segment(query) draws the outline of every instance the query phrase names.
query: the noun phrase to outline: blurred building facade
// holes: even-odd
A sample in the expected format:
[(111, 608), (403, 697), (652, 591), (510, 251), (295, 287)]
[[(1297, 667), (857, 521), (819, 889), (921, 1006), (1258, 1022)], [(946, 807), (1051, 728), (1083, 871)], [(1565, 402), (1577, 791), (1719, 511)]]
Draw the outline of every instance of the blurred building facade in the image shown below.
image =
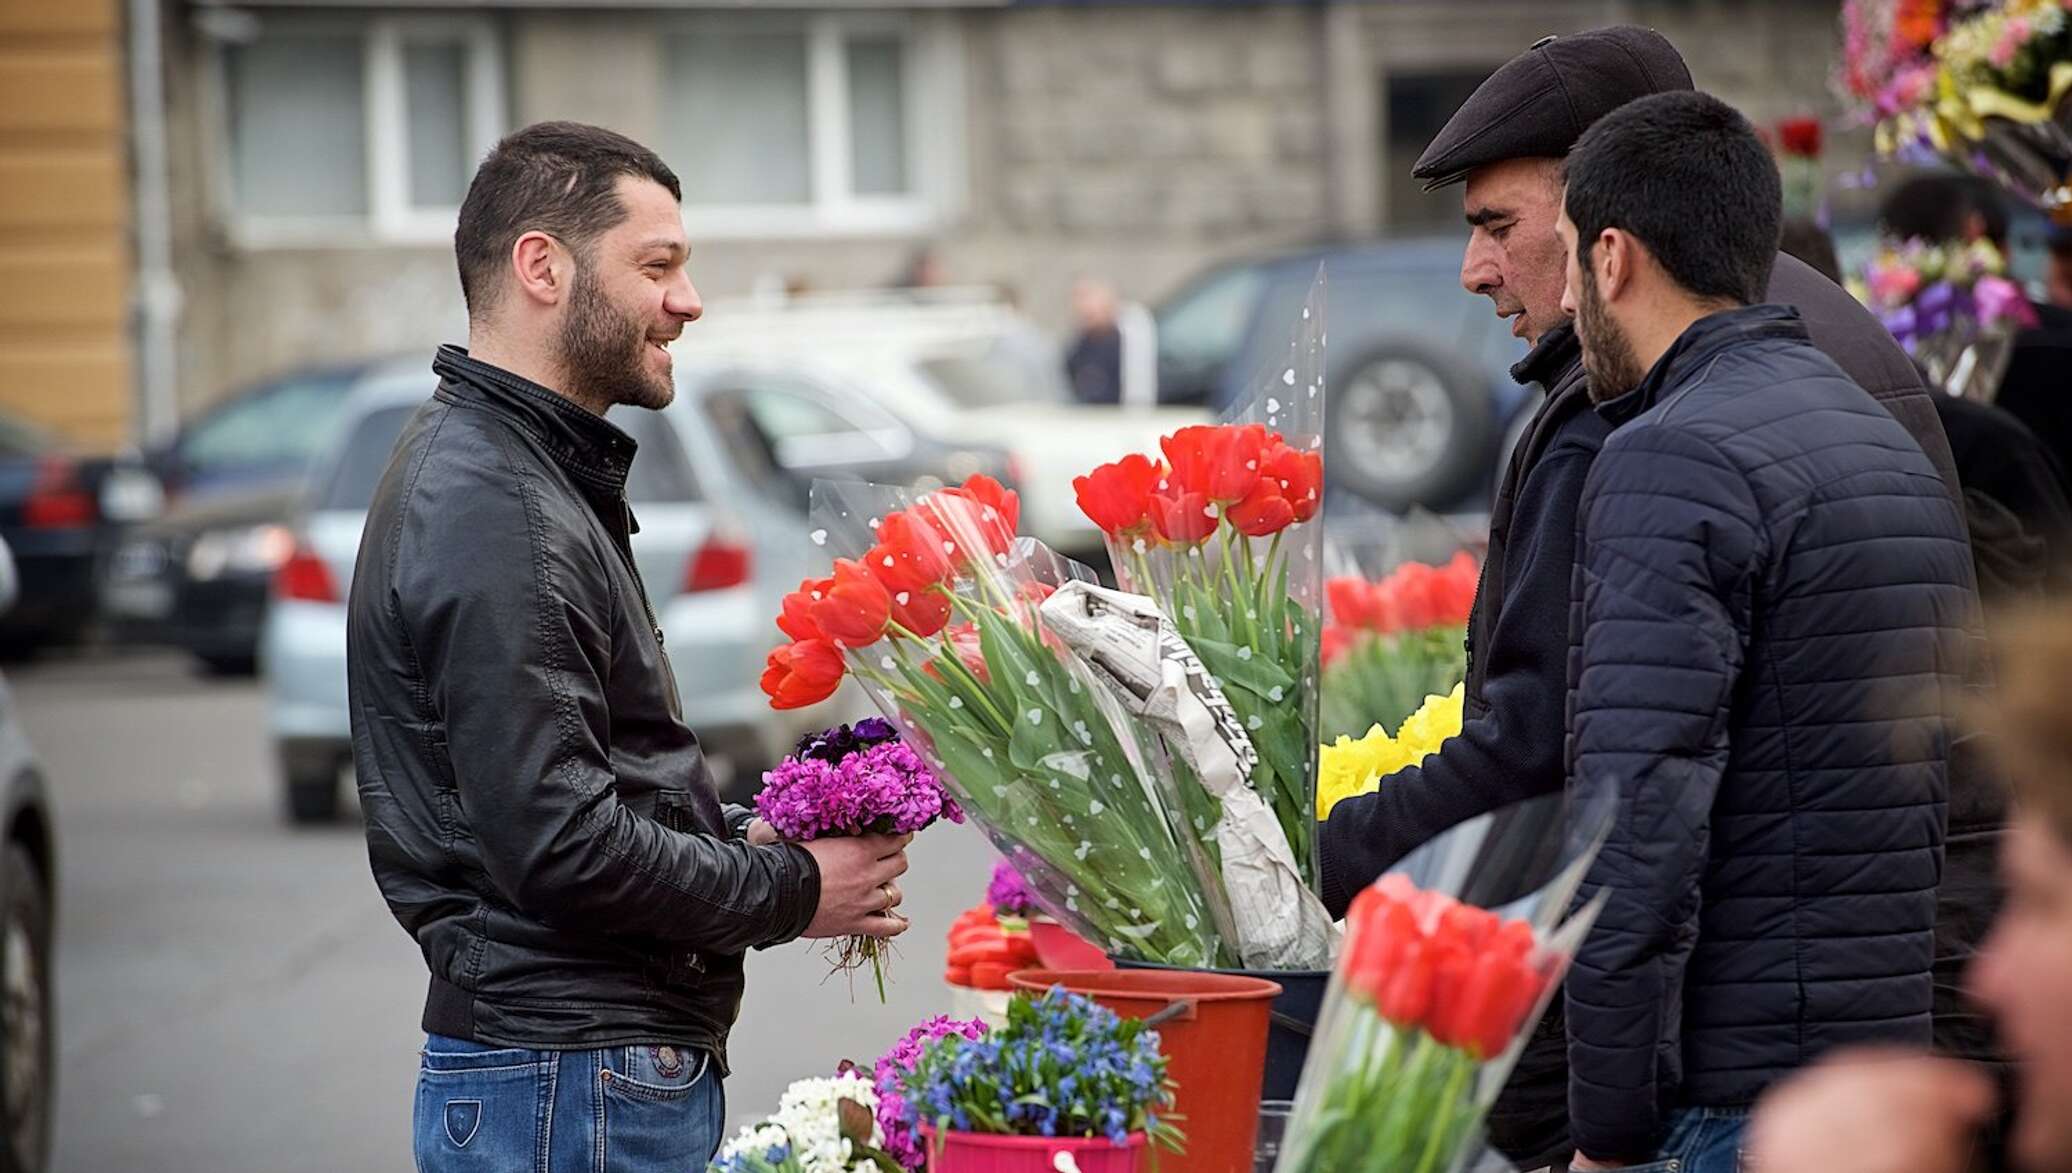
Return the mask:
[(1331, 236), (1458, 230), (1457, 190), (1427, 196), (1407, 177), (1410, 163), (1454, 107), (1492, 68), (1544, 35), (1625, 20), (1654, 25), (1685, 49), (1699, 82), (1762, 119), (1833, 108), (1825, 86), (1838, 41), (1835, 4), (1787, 0), (1391, 0), (1375, 3), (848, 3), (820, 10), (766, 5), (459, 3), (163, 0), (174, 268), (181, 293), (177, 378), (181, 408), (190, 412), (241, 383), (313, 363), (422, 349), (465, 332), (449, 242), (454, 211), (476, 159), (502, 132), (542, 118), (573, 118), (614, 127), (657, 148), (683, 178), (694, 279), (709, 299), (784, 281), (824, 290), (890, 283), (919, 245), (933, 244), (951, 282), (1008, 285), (1041, 324), (1062, 327), (1073, 277), (1100, 273), (1131, 298), (1154, 299), (1214, 258)]
[(0, 266), (8, 276), (0, 285), (0, 407), (98, 446), (114, 445), (128, 436), (133, 401), (128, 311), (130, 296), (129, 213), (121, 8), (116, 0), (8, 0), (0, 5)]

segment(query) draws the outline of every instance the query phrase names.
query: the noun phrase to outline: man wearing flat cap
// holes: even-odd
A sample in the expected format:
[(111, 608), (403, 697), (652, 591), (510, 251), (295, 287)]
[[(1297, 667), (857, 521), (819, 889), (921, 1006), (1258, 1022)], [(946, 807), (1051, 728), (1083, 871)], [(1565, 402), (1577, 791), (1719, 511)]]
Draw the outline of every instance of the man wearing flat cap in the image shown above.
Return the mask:
[[(1579, 502), (1588, 472), (1612, 426), (1591, 407), (1578, 338), (1562, 307), (1567, 260), (1555, 227), (1562, 196), (1561, 162), (1593, 122), (1628, 102), (1652, 94), (1694, 88), (1688, 67), (1671, 43), (1650, 29), (1622, 26), (1542, 40), (1492, 74), (1438, 134), (1413, 169), (1429, 190), (1460, 182), (1470, 237), (1460, 273), (1464, 288), (1486, 296), (1532, 349), (1512, 372), (1521, 383), (1539, 383), (1547, 395), (1515, 447), (1492, 510), (1489, 548), (1468, 629), (1465, 721), (1461, 732), (1421, 765), (1393, 774), (1376, 793), (1340, 802), (1321, 829), (1324, 900), (1337, 916), (1353, 896), (1414, 847), (1461, 820), (1563, 787), (1570, 616)], [(1955, 468), (1937, 413), (1913, 366), (1877, 320), (1836, 284), (1790, 256), (1778, 256), (1766, 297), (1798, 308), (1816, 345), (1877, 399), (1917, 441), (1962, 508)], [(1570, 1157), (1566, 1042), (1557, 998), (1487, 1121), (1491, 1143), (1525, 1170), (1564, 1165)]]

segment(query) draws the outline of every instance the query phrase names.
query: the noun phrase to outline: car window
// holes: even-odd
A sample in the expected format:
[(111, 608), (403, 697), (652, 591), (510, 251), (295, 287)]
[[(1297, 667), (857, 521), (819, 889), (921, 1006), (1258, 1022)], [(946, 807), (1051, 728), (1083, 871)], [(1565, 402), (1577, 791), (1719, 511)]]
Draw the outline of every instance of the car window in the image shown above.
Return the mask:
[(326, 510), (363, 511), (368, 508), (404, 427), (417, 405), (406, 404), (376, 409), (364, 414), (352, 425), (325, 487), (319, 498), (319, 507)]
[(201, 472), (239, 467), (266, 466), (302, 466), (323, 450), (354, 377), (347, 373), (286, 381), (234, 399), (194, 423), (178, 441), (178, 457), (188, 469)]
[(0, 458), (18, 458), (39, 455), (58, 447), (58, 442), (52, 436), (31, 424), (10, 415), (0, 415)]
[(996, 347), (986, 352), (949, 354), (918, 359), (914, 367), (960, 406), (973, 409), (1028, 403), (1069, 403), (1073, 399), (1060, 362), (1035, 363), (1016, 360), (1002, 348)]
[(1157, 345), (1161, 365), (1175, 365), (1189, 369), (1219, 368), (1235, 357), (1249, 333), (1255, 307), (1267, 278), (1257, 266), (1234, 266), (1208, 275), (1165, 305), (1157, 313)]
[(862, 400), (839, 402), (817, 391), (780, 381), (748, 381), (722, 394), (733, 396), (778, 465), (789, 470), (890, 459), (901, 455), (906, 430), (882, 410)]
[(630, 408), (609, 412), (609, 420), (627, 433), (639, 446), (628, 474), (625, 494), (634, 503), (682, 503), (698, 501), (703, 498), (679, 439), (660, 412)]

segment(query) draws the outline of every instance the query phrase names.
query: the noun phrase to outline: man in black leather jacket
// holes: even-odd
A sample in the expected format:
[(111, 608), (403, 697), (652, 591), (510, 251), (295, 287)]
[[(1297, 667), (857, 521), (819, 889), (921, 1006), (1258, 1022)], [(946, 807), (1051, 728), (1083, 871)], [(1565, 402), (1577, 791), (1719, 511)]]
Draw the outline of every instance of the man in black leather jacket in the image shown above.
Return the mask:
[(434, 364), (440, 387), (408, 424), (368, 515), (349, 604), (348, 661), (355, 756), (372, 868), (393, 913), (421, 946), (430, 974), (415, 1115), (418, 1168), (701, 1169), (720, 1142), (727, 1036), (742, 1002), (744, 950), (806, 937), (898, 934), (904, 839), (873, 837), (784, 845), (743, 809), (721, 807), (693, 732), (683, 723), (671, 666), (627, 542), (637, 526), (623, 491), (635, 444), (603, 416), (615, 404), (659, 410), (674, 396), (668, 345), (702, 310), (688, 276), (678, 180), (652, 152), (608, 130), (549, 122), (510, 135), (481, 164), (461, 210), (454, 244), (470, 319), (469, 348), (443, 347)]

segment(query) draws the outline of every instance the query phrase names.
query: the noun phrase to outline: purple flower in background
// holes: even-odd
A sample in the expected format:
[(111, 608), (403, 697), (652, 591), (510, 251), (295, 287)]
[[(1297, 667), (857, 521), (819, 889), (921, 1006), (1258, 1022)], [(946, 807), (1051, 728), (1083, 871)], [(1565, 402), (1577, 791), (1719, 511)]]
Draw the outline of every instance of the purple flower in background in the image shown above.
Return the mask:
[(1026, 917), (1037, 910), (1034, 893), (1012, 864), (1004, 860), (996, 864), (987, 891), (987, 899), (998, 916)]
[(757, 811), (783, 839), (800, 843), (827, 836), (917, 832), (942, 817), (961, 824), (964, 814), (935, 773), (905, 743), (895, 740), (873, 744), (831, 761), (823, 757), (789, 758), (766, 776), (765, 786), (756, 799)]
[(885, 1136), (885, 1148), (905, 1169), (916, 1170), (922, 1168), (924, 1156), (917, 1124), (907, 1119), (904, 1078), (914, 1067), (930, 1043), (954, 1035), (971, 1040), (979, 1039), (988, 1030), (982, 1020), (958, 1020), (945, 1016), (937, 1016), (913, 1028), (875, 1064), (875, 1083), (879, 1098), (877, 1117)]

